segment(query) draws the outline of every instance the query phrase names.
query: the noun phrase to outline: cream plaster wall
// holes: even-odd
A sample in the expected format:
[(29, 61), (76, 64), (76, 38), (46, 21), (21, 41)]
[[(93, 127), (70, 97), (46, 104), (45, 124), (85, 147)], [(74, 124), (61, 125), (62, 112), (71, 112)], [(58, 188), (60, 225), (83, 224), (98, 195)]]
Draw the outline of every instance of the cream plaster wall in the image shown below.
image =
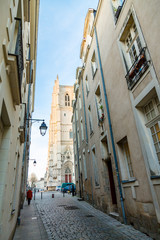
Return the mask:
[[(149, 1), (136, 1), (129, 0), (124, 2), (120, 15), (116, 24), (115, 23), (112, 9), (111, 2), (102, 0), (99, 4), (96, 17), (94, 24), (96, 28), (97, 33), (103, 72), (110, 113), (112, 127), (121, 183), (123, 193), (124, 205), (128, 223), (132, 223), (137, 228), (149, 234), (157, 239), (160, 209), (159, 211), (160, 202), (156, 192), (159, 187), (159, 178), (155, 184), (151, 179), (148, 160), (149, 156), (149, 149), (147, 149), (146, 144), (148, 137), (145, 132), (140, 131), (141, 125), (145, 129), (144, 120), (144, 115), (140, 117), (136, 107), (142, 106), (155, 94), (159, 95), (159, 68), (158, 60), (159, 52), (157, 51), (158, 47), (159, 31), (157, 31), (159, 19), (158, 9), (160, 8), (160, 2), (156, 0), (153, 4)], [(108, 123), (105, 99), (102, 83), (102, 79), (96, 43), (94, 28), (92, 28), (91, 36), (92, 38), (91, 44), (87, 54), (86, 61), (82, 56), (82, 52), (85, 51), (85, 44), (81, 46), (82, 68), (77, 68), (76, 78), (77, 78), (74, 89), (76, 97), (73, 107), (73, 127), (79, 129), (79, 138), (75, 130), (74, 137), (75, 146), (74, 148), (76, 175), (76, 182), (78, 191), (82, 193), (82, 197), (89, 201), (108, 213), (115, 211), (122, 215), (119, 192), (110, 134)], [(147, 45), (147, 55), (150, 62), (149, 68), (142, 78), (132, 91), (129, 91), (127, 85), (125, 77), (126, 73), (121, 51), (121, 44), (119, 40), (124, 29), (129, 11), (131, 11), (137, 26), (143, 46)], [(120, 141), (127, 137), (134, 176), (134, 180), (127, 183), (123, 183), (122, 173), (123, 169), (121, 171)], [(102, 159), (101, 142), (105, 136), (108, 141), (108, 147), (111, 159), (117, 201), (117, 205), (112, 203), (110, 184), (107, 165)], [(98, 121), (95, 100), (95, 93), (98, 85), (100, 85), (102, 100), (102, 104), (104, 107), (104, 116), (103, 129), (98, 125)], [(81, 110), (78, 101), (78, 96), (83, 94), (84, 90), (84, 97), (87, 127), (88, 137), (88, 144), (86, 144), (87, 136), (82, 142), (80, 118), (85, 119), (83, 106)], [(93, 164), (92, 151), (94, 147), (97, 163), (97, 172), (99, 176), (99, 187), (94, 184), (95, 173)], [(98, 67), (93, 79), (91, 68), (91, 60), (95, 50)], [(93, 133), (90, 135), (89, 126), (88, 109), (90, 105), (93, 125)], [(83, 149), (85, 149), (87, 172), (87, 179), (84, 179), (84, 168), (82, 159)], [(86, 92), (85, 81), (87, 75), (89, 90), (88, 97)], [(92, 10), (89, 10), (85, 21), (92, 21), (90, 15)], [(87, 31), (87, 25), (85, 25), (83, 36)], [(75, 117), (76, 110), (78, 117), (76, 124)], [(85, 134), (85, 123), (83, 120), (84, 132)], [(76, 143), (80, 137), (80, 144)], [(150, 145), (150, 150), (155, 146)], [(147, 223), (149, 217), (151, 223)], [(154, 33), (152, 36), (151, 32), (151, 28)], [(149, 73), (151, 78), (147, 79)], [(84, 89), (82, 89), (82, 80), (83, 84)]]

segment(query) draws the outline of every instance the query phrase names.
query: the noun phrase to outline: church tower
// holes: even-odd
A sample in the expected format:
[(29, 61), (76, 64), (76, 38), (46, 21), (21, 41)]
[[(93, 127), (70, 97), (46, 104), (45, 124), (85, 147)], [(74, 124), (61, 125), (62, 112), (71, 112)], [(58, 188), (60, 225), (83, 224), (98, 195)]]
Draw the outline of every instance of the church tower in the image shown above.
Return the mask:
[(73, 86), (67, 86), (59, 85), (59, 80), (58, 75), (53, 88), (51, 111), (49, 127), (49, 139), (48, 146), (47, 181), (47, 190), (55, 190), (56, 186), (60, 186), (63, 182), (75, 182), (74, 169), (73, 141), (72, 125), (71, 121), (72, 115), (72, 100), (74, 99)]

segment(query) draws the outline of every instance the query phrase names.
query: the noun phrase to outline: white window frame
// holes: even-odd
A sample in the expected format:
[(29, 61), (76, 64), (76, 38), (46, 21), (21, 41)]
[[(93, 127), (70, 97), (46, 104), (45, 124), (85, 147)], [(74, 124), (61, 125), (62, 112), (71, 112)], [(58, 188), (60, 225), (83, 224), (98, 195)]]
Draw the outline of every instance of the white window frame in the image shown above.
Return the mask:
[(94, 51), (91, 59), (91, 63), (92, 75), (93, 80), (94, 78), (98, 68), (97, 63), (95, 49)]
[(85, 79), (86, 93), (87, 98), (89, 94), (89, 84), (87, 75)]
[(90, 136), (93, 132), (93, 124), (91, 111), (91, 107), (89, 104), (88, 111), (89, 122)]
[[(121, 140), (118, 144), (118, 152), (120, 163), (121, 172), (122, 176), (122, 180), (125, 181), (130, 181), (135, 180), (133, 169), (131, 156), (130, 153), (128, 141), (126, 136), (125, 138)], [(126, 152), (124, 148), (124, 143), (127, 143), (128, 149), (128, 157), (126, 156)], [(129, 166), (130, 164), (130, 168)]]

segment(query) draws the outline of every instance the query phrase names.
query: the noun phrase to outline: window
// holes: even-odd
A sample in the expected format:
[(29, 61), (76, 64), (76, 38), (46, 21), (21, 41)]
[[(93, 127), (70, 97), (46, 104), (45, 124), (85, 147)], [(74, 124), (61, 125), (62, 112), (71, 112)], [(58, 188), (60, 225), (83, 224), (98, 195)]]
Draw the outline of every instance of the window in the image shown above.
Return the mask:
[[(146, 125), (146, 127), (150, 129), (151, 137), (152, 135), (152, 140), (155, 150), (157, 158), (156, 160), (159, 166), (155, 167), (156, 169), (153, 168), (152, 164), (150, 164), (151, 169), (151, 173), (152, 175), (156, 175), (156, 172), (160, 172), (160, 103), (158, 98), (157, 96), (153, 98), (144, 106), (143, 110), (145, 115)], [(154, 159), (152, 159), (152, 163), (154, 163)]]
[(86, 88), (86, 92), (87, 98), (89, 93), (89, 88), (88, 77), (86, 75), (85, 84)]
[(95, 186), (99, 186), (99, 177), (98, 172), (97, 161), (95, 148), (92, 148), (92, 159), (93, 163), (94, 173)]
[(86, 181), (87, 178), (87, 173), (86, 162), (85, 151), (83, 151), (83, 159), (84, 171), (84, 175)]
[(93, 132), (93, 125), (91, 111), (91, 106), (89, 106), (88, 110), (89, 124), (90, 130), (90, 134), (94, 133)]
[(98, 124), (102, 123), (104, 120), (104, 110), (102, 102), (100, 87), (101, 86), (98, 86), (96, 91), (95, 94), (95, 99), (97, 112), (98, 120)]
[(96, 73), (97, 69), (96, 57), (95, 52), (95, 51), (94, 52), (92, 56), (91, 63), (92, 73), (93, 79)]
[(65, 106), (70, 106), (70, 97), (67, 93), (65, 96)]
[(124, 28), (123, 32), (120, 37), (120, 38), (122, 53), (123, 58), (127, 73), (125, 77), (126, 77), (128, 88), (130, 90), (134, 87), (136, 83), (140, 80), (145, 71), (148, 69), (149, 65), (149, 60), (148, 62), (146, 57), (147, 49), (147, 48), (142, 45), (142, 42), (139, 35), (136, 24), (134, 21), (132, 14), (131, 14), (125, 28)]
[(80, 148), (80, 140), (79, 133), (79, 129), (77, 129), (77, 134), (78, 140), (77, 138), (78, 144), (78, 148)]
[(81, 134), (82, 142), (84, 139), (84, 133), (83, 128), (83, 124), (82, 117), (80, 122), (81, 128)]
[(83, 108), (82, 107), (81, 98), (80, 93), (78, 97), (79, 101), (79, 109)]
[(130, 152), (128, 144), (127, 137), (124, 138), (124, 139), (120, 141), (119, 146), (120, 164), (121, 168), (122, 178), (124, 180), (132, 180), (134, 177), (132, 166), (131, 158), (130, 156)]
[(73, 133), (71, 129), (69, 132), (69, 138), (72, 139), (73, 137)]

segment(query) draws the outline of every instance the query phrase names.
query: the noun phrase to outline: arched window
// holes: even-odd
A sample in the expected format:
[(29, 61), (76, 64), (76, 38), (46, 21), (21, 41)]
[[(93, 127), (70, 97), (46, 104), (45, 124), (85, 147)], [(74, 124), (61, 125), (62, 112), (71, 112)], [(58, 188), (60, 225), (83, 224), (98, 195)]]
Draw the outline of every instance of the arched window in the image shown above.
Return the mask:
[(70, 97), (67, 93), (65, 96), (65, 106), (70, 106)]

